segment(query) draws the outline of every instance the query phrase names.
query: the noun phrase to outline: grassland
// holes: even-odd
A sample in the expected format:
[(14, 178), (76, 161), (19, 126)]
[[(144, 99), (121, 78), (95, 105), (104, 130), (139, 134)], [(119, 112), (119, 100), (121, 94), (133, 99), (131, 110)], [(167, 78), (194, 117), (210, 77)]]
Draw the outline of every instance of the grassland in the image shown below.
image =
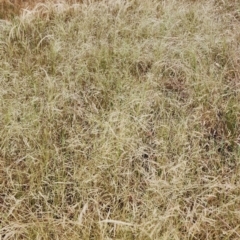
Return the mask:
[(240, 239), (240, 84), (239, 80), (240, 32), (240, 1), (140, 0), (107, 0), (85, 2), (81, 4), (38, 4), (32, 9), (10, 19), (0, 21), (0, 240), (34, 239), (41, 240), (55, 239), (138, 240), (227, 240)]

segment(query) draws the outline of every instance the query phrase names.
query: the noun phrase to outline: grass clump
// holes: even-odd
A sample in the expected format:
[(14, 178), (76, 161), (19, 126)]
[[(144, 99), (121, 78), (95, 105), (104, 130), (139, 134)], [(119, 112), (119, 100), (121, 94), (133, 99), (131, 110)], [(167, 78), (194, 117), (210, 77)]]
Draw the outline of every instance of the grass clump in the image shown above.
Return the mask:
[(196, 1), (113, 1), (107, 0), (78, 3), (38, 4), (32, 10), (15, 17), (9, 22), (1, 21), (0, 26), (0, 182), (0, 239), (222, 239), (238, 239), (240, 234), (238, 208), (240, 203), (239, 174), (239, 65), (239, 34), (238, 1)]

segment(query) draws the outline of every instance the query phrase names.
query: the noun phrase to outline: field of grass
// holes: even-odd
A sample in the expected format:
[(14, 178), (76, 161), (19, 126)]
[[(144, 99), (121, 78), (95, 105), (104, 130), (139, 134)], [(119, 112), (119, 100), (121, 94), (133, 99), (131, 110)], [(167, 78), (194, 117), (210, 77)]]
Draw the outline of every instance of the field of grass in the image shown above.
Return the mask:
[(0, 21), (0, 240), (49, 240), (81, 239), (98, 240), (227, 240), (240, 239), (240, 65), (240, 2), (236, 0), (197, 0), (105, 0), (100, 1), (84, 1), (80, 4), (37, 4), (34, 8), (10, 19)]

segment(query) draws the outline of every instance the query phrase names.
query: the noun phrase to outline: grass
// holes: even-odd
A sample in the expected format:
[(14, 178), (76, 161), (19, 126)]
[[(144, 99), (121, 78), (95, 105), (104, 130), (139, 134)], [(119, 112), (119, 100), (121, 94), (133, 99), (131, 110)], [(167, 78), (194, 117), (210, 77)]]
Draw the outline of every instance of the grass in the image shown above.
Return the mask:
[(238, 1), (198, 1), (182, 0), (178, 1), (107, 0), (103, 1), (86, 1), (80, 4), (38, 4), (29, 10), (0, 22), (0, 195), (0, 240), (19, 239), (142, 239), (146, 240), (209, 239), (231, 240), (240, 238), (240, 192), (239, 177), (240, 173), (239, 82), (239, 33), (240, 5)]

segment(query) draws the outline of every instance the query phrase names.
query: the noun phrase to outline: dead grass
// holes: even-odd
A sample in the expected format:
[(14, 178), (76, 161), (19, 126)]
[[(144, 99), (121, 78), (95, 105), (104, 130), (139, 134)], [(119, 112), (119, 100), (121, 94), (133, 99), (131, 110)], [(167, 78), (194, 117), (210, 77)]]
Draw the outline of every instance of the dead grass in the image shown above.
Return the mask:
[(37, 6), (35, 5), (44, 5), (49, 2), (55, 4), (60, 4), (65, 3), (72, 4), (81, 3), (84, 1), (82, 0), (50, 0), (52, 1), (46, 0), (0, 0), (0, 19), (11, 19), (22, 14), (24, 11), (28, 11), (33, 9)]
[(86, 1), (81, 4), (53, 3), (37, 4), (30, 10), (0, 23), (0, 200), (0, 239), (145, 239), (210, 239), (239, 239), (240, 234), (239, 221), (240, 214), (239, 115), (240, 110), (239, 79), (239, 15), (240, 7), (238, 1), (173, 1), (108, 0), (96, 2)]

